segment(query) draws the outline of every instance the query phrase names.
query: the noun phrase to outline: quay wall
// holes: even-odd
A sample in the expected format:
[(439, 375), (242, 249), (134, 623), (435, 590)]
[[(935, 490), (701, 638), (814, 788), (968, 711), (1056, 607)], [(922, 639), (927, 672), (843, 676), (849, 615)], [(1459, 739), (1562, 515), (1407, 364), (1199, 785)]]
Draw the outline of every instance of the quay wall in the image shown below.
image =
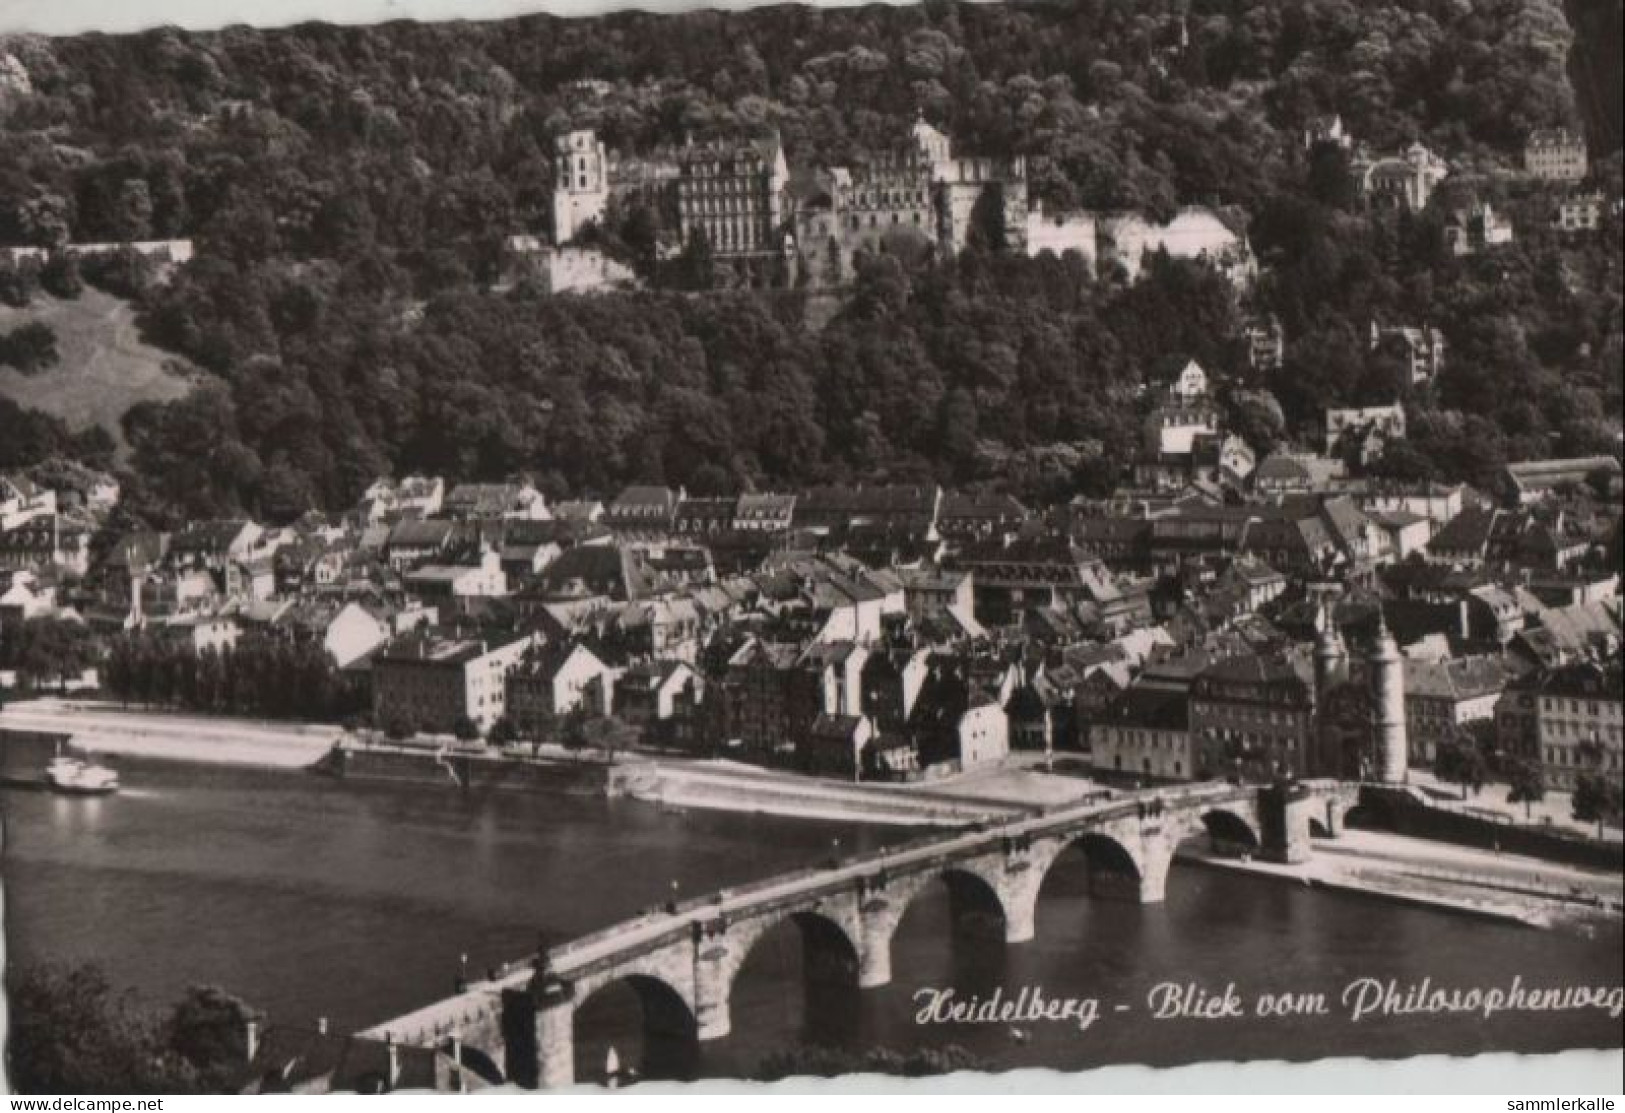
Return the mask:
[(1405, 835), (1483, 849), (1494, 849), (1584, 867), (1618, 870), (1625, 864), (1625, 846), (1583, 836), (1510, 823), (1500, 823), (1485, 818), (1427, 805), (1401, 790), (1366, 785), (1361, 788), (1359, 809), (1370, 825)]
[(69, 744), (74, 737), (69, 733), (0, 727), (0, 755), (4, 754), (8, 746), (14, 744), (21, 746)]
[(581, 795), (617, 794), (622, 769), (605, 763), (520, 760), (497, 755), (421, 752), (391, 749), (345, 748), (333, 750), (314, 766), (319, 772), (342, 779), (391, 781), (439, 785), (471, 791), (508, 790), (526, 792), (563, 792)]

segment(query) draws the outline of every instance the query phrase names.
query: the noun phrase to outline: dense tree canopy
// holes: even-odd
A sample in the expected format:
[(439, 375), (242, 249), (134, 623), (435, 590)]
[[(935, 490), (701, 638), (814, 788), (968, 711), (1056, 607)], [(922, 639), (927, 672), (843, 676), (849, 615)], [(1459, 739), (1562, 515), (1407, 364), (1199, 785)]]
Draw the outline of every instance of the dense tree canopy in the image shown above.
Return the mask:
[(254, 1014), (243, 1002), (214, 987), (192, 986), (165, 1014), (113, 985), (100, 969), (92, 966), (20, 965), (7, 971), (9, 1029), (6, 1051), (7, 1077), (20, 1094), (230, 1093), (241, 1081), (246, 1020)]
[[(162, 286), (131, 252), (84, 261), (84, 279), (138, 298), (147, 339), (192, 358), (211, 378), (181, 402), (141, 405), (127, 417), (138, 507), (157, 519), (245, 511), (275, 519), (347, 504), (376, 473), (424, 469), (484, 478), (527, 468), (554, 491), (608, 491), (630, 480), (681, 482), (698, 491), (862, 477), (1003, 483), (1036, 498), (1108, 486), (1131, 453), (1146, 383), (1195, 358), (1236, 388), (1234, 418), (1261, 442), (1314, 438), (1324, 405), (1393, 400), (1399, 368), (1363, 343), (1370, 320), (1440, 326), (1458, 355), (1435, 393), (1412, 399), (1414, 440), (1380, 464), (1392, 472), (1479, 479), (1506, 457), (1609, 448), (1621, 399), (1618, 254), (1535, 235), (1490, 258), (1457, 260), (1445, 253), (1439, 216), (1376, 220), (1354, 209), (1346, 159), (1300, 148), (1306, 122), (1331, 110), (1378, 147), (1420, 138), (1448, 154), (1459, 179), (1495, 191), (1494, 169), (1515, 164), (1528, 130), (1575, 119), (1565, 66), (1573, 39), (1557, 0), (1390, 0), (1368, 5), (1339, 0), (1078, 0), (1072, 3), (761, 10), (469, 24), (297, 28), (0, 41), (29, 77), (29, 91), (0, 94), (0, 242), (37, 243), (192, 235), (199, 254)], [(582, 299), (490, 290), (504, 235), (545, 228), (555, 134), (590, 125), (615, 149), (638, 152), (693, 136), (778, 130), (795, 165), (834, 164), (901, 139), (919, 108), (969, 152), (1024, 155), (1036, 202), (1166, 214), (1179, 204), (1221, 202), (1245, 209), (1268, 275), (1251, 306), (1200, 267), (1160, 262), (1133, 288), (1095, 277), (1077, 258), (1007, 259), (991, 234), (953, 263), (883, 255), (861, 262), (840, 309), (809, 305), (800, 292), (690, 294), (660, 291)], [(1267, 382), (1245, 382), (1241, 329), (1245, 312), (1275, 312), (1289, 336), (1289, 365)], [(64, 450), (65, 430), (0, 405), (0, 466)], [(652, 259), (655, 213), (619, 212), (611, 238), (634, 259)], [(25, 301), (40, 282), (71, 291), (79, 276), (0, 268), (0, 297)], [(678, 262), (691, 287), (712, 267), (703, 243)]]

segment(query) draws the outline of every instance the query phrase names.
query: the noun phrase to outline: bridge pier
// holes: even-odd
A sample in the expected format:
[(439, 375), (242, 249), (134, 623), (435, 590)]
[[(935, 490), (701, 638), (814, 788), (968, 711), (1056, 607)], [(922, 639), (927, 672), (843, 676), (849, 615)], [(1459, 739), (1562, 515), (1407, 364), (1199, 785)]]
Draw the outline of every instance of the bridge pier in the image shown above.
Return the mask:
[(569, 983), (554, 980), (542, 987), (536, 1000), (536, 1084), (544, 1089), (571, 1086), (574, 1082), (574, 1042), (573, 1037), (575, 1004)]
[(860, 907), (860, 935), (858, 982), (860, 990), (888, 985), (892, 981), (891, 940), (899, 919), (884, 901), (874, 901)]
[(1171, 847), (1166, 853), (1156, 852), (1146, 855), (1140, 864), (1141, 870), (1137, 895), (1141, 904), (1160, 903), (1165, 900), (1168, 873), (1172, 862), (1173, 852)]
[(729, 952), (723, 940), (707, 930), (696, 935), (694, 961), (695, 1017), (698, 1040), (709, 1041), (725, 1037), (731, 1032), (730, 981), (731, 974), (727, 962)]
[(1047, 846), (1036, 849), (1026, 845), (1017, 856), (1006, 855), (1002, 874), (994, 887), (1004, 913), (1005, 943), (1012, 944), (1028, 942), (1034, 938), (1036, 906), (1044, 875), (1058, 848)]
[(1036, 886), (1024, 886), (1020, 889), (1007, 895), (1003, 894), (1005, 913), (1005, 943), (1012, 944), (1031, 941), (1035, 935), (1035, 915), (1038, 892)]
[(1324, 825), (1326, 830), (1326, 837), (1335, 839), (1343, 835), (1345, 827), (1345, 809), (1341, 800), (1334, 797), (1326, 800)]
[(1296, 864), (1306, 861), (1312, 853), (1310, 821), (1317, 809), (1318, 799), (1294, 785), (1274, 785), (1259, 790), (1258, 808), (1263, 836), (1260, 855), (1267, 860), (1285, 864)]
[(1122, 873), (1101, 871), (1090, 874), (1090, 896), (1098, 899), (1121, 902), (1146, 904), (1159, 903), (1165, 900), (1168, 865), (1165, 860), (1154, 866), (1142, 867), (1142, 873), (1138, 876)]

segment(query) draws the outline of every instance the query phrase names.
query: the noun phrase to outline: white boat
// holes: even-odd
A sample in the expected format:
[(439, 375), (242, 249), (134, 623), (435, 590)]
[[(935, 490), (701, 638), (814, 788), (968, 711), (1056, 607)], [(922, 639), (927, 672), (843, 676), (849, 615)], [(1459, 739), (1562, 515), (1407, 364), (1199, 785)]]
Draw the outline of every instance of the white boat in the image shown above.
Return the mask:
[(45, 771), (45, 780), (48, 787), (58, 793), (78, 795), (102, 795), (114, 793), (119, 787), (118, 774), (109, 768), (69, 757), (59, 755), (50, 762)]

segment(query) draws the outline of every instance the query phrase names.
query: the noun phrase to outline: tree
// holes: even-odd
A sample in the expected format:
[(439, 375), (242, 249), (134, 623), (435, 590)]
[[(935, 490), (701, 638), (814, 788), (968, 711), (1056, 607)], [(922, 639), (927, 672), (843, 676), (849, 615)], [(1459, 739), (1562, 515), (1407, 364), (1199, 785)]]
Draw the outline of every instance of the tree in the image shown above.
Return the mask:
[(1348, 210), (1352, 208), (1358, 196), (1357, 184), (1351, 170), (1349, 156), (1344, 149), (1333, 143), (1318, 142), (1311, 150), (1307, 184), (1308, 192), (1319, 204), (1328, 208)]
[(690, 290), (710, 290), (716, 283), (716, 274), (712, 246), (704, 229), (697, 226), (691, 230), (689, 239), (678, 260), (681, 285)]
[(1273, 394), (1262, 390), (1244, 390), (1235, 392), (1231, 400), (1231, 429), (1254, 449), (1258, 458), (1262, 459), (1275, 451), (1285, 434), (1286, 421), (1281, 406)]
[(76, 299), (83, 290), (84, 282), (81, 274), (77, 255), (67, 252), (53, 252), (46, 261), (40, 272), (40, 284), (45, 291), (58, 298), (65, 299)]
[(540, 746), (545, 741), (558, 739), (561, 719), (550, 710), (542, 710), (524, 717), (522, 721), (515, 724), (516, 730), (519, 735), (529, 741), (533, 758), (539, 754)]
[(480, 729), (477, 723), (466, 715), (458, 715), (453, 722), (452, 731), (455, 737), (462, 741), (473, 741), (480, 738)]
[(415, 717), (409, 711), (393, 707), (385, 710), (382, 719), (383, 730), (386, 738), (397, 741), (409, 739), (415, 736), (421, 728)]
[(117, 992), (99, 968), (50, 965), (15, 968), (8, 977), (10, 1027), (7, 1060), (12, 1083), (22, 1093), (69, 1094), (116, 1094), (183, 1091), (193, 1088), (190, 1073), (165, 1047), (160, 1028), (128, 992)]
[(1536, 762), (1525, 759), (1521, 759), (1512, 764), (1508, 771), (1509, 788), (1508, 803), (1524, 803), (1526, 808), (1526, 820), (1530, 819), (1532, 814), (1532, 804), (1541, 801), (1546, 796), (1546, 786), (1543, 768)]
[(9, 364), (25, 374), (35, 374), (57, 364), (60, 358), (55, 331), (46, 323), (39, 321), (30, 321), (0, 336), (0, 364)]
[(613, 759), (617, 753), (635, 744), (638, 739), (638, 730), (618, 717), (611, 715), (590, 720), (584, 727), (585, 743), (603, 752), (607, 758)]
[(488, 743), (493, 747), (502, 748), (518, 740), (518, 732), (513, 721), (507, 714), (498, 717), (492, 725), (487, 736)]
[(261, 1020), (261, 1016), (240, 999), (216, 986), (191, 986), (172, 1009), (166, 1021), (164, 1030), (168, 1048), (195, 1072), (197, 1087), (207, 1092), (230, 1091), (247, 1057), (246, 1034), (248, 1022)]
[(571, 750), (579, 749), (587, 745), (588, 741), (586, 728), (590, 717), (586, 707), (579, 703), (567, 711), (562, 717), (558, 717), (560, 741), (562, 745)]
[(844, 280), (844, 272), (842, 264), (840, 244), (836, 237), (830, 235), (825, 246), (823, 269), (821, 277), (824, 286), (832, 289), (840, 286)]
[(122, 241), (140, 241), (150, 237), (153, 211), (153, 203), (147, 182), (143, 179), (131, 178), (121, 183), (112, 211), (109, 215), (110, 227), (114, 237)]
[(23, 625), (15, 659), (20, 673), (30, 686), (37, 687), (47, 681), (53, 681), (65, 687), (67, 679), (78, 677), (95, 659), (93, 636), (82, 622), (54, 616), (46, 616), (28, 620)]
[(18, 204), (17, 213), (18, 230), (23, 242), (58, 250), (69, 242), (72, 232), (71, 209), (70, 202), (61, 194), (50, 192), (40, 192)]
[(1440, 745), (1436, 755), (1434, 770), (1440, 780), (1461, 785), (1461, 798), (1466, 800), (1469, 787), (1475, 793), (1483, 786), (1487, 771), (1485, 760), (1474, 739), (1464, 734)]
[(31, 259), (12, 260), (0, 257), (0, 302), (20, 309), (28, 305), (39, 286), (39, 265)]
[(1622, 790), (1620, 782), (1600, 773), (1584, 773), (1578, 777), (1572, 799), (1572, 814), (1576, 820), (1597, 822), (1598, 836), (1601, 839), (1605, 822), (1619, 822), (1622, 810)]

